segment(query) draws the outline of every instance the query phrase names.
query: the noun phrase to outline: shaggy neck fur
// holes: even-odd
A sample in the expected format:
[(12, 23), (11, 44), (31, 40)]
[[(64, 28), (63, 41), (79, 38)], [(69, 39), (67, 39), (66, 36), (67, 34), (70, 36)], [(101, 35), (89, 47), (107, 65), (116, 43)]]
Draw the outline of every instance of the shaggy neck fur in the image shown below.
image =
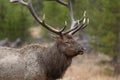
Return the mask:
[[(51, 78), (52, 76), (53, 79), (57, 79), (62, 77), (64, 74), (67, 68), (70, 66), (72, 59), (65, 56), (65, 54), (63, 52), (59, 51), (58, 46), (58, 44), (56, 43), (54, 44), (48, 48), (47, 48), (43, 51), (44, 53), (43, 52), (44, 56), (43, 57), (45, 58), (41, 58), (43, 59), (42, 62), (44, 64), (43, 67), (44, 67), (46, 71), (45, 71), (47, 75), (47, 77)], [(41, 53), (39, 56), (39, 58), (41, 57)], [(40, 60), (42, 60), (40, 59), (38, 59)], [(40, 62), (41, 64), (41, 61)]]

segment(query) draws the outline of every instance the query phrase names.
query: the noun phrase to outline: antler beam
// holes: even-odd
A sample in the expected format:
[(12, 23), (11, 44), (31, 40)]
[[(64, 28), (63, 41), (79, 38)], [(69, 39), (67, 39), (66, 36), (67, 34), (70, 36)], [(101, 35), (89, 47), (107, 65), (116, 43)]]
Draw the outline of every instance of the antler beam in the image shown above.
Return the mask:
[[(62, 0), (54, 0), (57, 2), (62, 5), (67, 7), (69, 11), (70, 16), (70, 20), (71, 24), (70, 29), (65, 32), (63, 32), (67, 26), (67, 24), (65, 21), (65, 26), (60, 30), (58, 30), (49, 25), (45, 23), (45, 17), (44, 15), (43, 19), (40, 19), (38, 15), (36, 13), (34, 9), (32, 4), (32, 0), (28, 0), (28, 2), (26, 2), (22, 0), (11, 0), (9, 1), (13, 3), (17, 2), (27, 7), (31, 13), (32, 15), (38, 23), (39, 23), (44, 27), (50, 31), (57, 34), (57, 35), (61, 35), (59, 36), (68, 34), (72, 35), (81, 29), (85, 28), (88, 24), (88, 22), (87, 23), (86, 25), (86, 11), (84, 13), (83, 18), (82, 18), (79, 20), (75, 20), (74, 17), (72, 6), (72, 0), (68, 0), (68, 2), (66, 2)], [(87, 22), (88, 21), (90, 20), (87, 20)]]
[(50, 31), (59, 35), (61, 35), (63, 30), (64, 30), (64, 29), (66, 26), (66, 25), (63, 27), (64, 28), (60, 30), (55, 29), (51, 26), (45, 23), (44, 18), (43, 20), (39, 18), (34, 9), (32, 5), (32, 0), (28, 0), (28, 3), (23, 1), (24, 0), (10, 0), (10, 2), (17, 2), (27, 7), (31, 13), (32, 15), (38, 23), (39, 23), (44, 27)]
[(57, 2), (67, 7), (68, 7), (68, 3), (67, 3), (62, 0), (56, 0)]

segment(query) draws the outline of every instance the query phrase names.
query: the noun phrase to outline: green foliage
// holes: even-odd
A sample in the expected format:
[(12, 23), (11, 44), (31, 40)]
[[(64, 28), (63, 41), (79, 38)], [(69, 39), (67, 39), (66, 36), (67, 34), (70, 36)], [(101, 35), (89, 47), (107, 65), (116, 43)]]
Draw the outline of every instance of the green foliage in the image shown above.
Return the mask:
[(28, 29), (31, 24), (32, 23), (31, 18), (32, 17), (28, 16), (28, 10), (20, 5), (11, 3), (7, 0), (0, 0), (0, 39), (6, 38), (6, 37), (10, 39), (10, 40), (14, 40), (19, 37), (23, 39), (24, 40), (30, 37), (28, 30)]
[(104, 52), (110, 55), (115, 55), (116, 51), (117, 45), (120, 44), (120, 43), (116, 42), (118, 40), (118, 36), (119, 32), (118, 30), (120, 30), (120, 26), (119, 22), (120, 14), (119, 15), (120, 11), (120, 4), (118, 0), (110, 1), (112, 0), (99, 0), (101, 1), (95, 0), (97, 1), (93, 0), (90, 0), (89, 3), (91, 5), (89, 5), (91, 9), (90, 10), (89, 9), (90, 13), (94, 13), (89, 16), (91, 16), (90, 19), (91, 23), (90, 25), (91, 29), (88, 30), (90, 34), (94, 36), (96, 40), (96, 42), (100, 44), (101, 45), (94, 45), (97, 50)]

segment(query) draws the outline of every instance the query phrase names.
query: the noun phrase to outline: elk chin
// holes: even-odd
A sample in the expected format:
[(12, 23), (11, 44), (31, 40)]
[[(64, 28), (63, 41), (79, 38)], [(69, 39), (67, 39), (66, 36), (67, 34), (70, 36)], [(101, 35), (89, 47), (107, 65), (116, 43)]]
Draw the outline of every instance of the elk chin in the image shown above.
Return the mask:
[(83, 55), (84, 53), (84, 51), (78, 51), (78, 53), (77, 51), (78, 55)]
[(70, 58), (77, 56), (77, 55), (81, 55), (84, 54), (84, 51), (78, 51), (76, 52), (71, 52), (64, 54), (68, 57), (72, 57)]

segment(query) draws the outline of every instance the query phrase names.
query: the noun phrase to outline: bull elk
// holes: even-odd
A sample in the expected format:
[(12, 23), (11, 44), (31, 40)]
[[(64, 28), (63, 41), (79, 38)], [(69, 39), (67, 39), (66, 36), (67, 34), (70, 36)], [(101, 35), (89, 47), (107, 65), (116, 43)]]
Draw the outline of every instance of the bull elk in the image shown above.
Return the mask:
[(85, 15), (86, 12), (85, 11), (83, 17), (79, 20), (75, 20), (73, 15), (72, 4), (71, 0), (66, 1), (66, 2), (62, 0), (53, 0), (64, 6), (68, 8), (70, 15), (70, 17), (71, 25), (69, 30), (65, 30), (67, 24), (65, 21), (65, 26), (60, 30), (58, 30), (45, 23), (45, 17), (42, 19), (39, 18), (34, 9), (32, 5), (32, 1), (30, 0), (27, 1), (29, 2), (26, 2), (22, 0), (10, 0), (10, 2), (17, 2), (28, 8), (32, 15), (38, 23), (40, 23), (43, 27), (56, 34), (55, 40), (53, 44), (48, 46), (49, 47), (45, 47), (38, 44), (34, 44), (23, 47), (19, 49), (10, 48), (4, 47), (0, 47), (0, 80), (54, 80), (62, 78), (66, 70), (70, 65), (72, 61), (72, 58), (80, 54), (82, 55), (84, 52), (84, 51), (83, 47), (79, 44), (77, 42), (73, 37), (74, 34), (80, 30), (85, 28), (88, 24), (88, 20)]

